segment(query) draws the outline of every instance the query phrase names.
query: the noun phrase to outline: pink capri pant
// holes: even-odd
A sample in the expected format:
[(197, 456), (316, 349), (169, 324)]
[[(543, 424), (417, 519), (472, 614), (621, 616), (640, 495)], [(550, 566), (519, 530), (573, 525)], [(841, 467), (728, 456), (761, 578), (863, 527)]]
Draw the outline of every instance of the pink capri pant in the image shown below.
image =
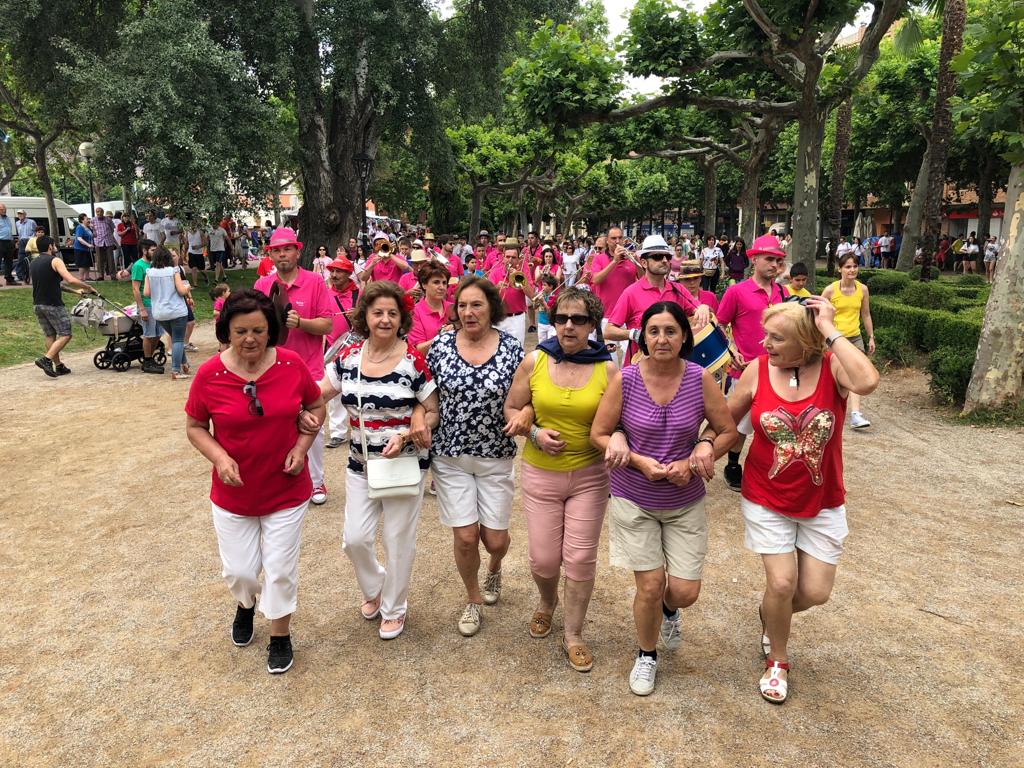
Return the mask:
[(608, 501), (609, 481), (602, 461), (579, 469), (563, 472), (537, 468), (523, 461), (521, 473), (522, 495), (528, 535), (528, 554), (531, 570), (542, 578), (556, 578), (564, 565), (566, 577), (574, 581), (589, 581), (595, 578), (599, 538)]

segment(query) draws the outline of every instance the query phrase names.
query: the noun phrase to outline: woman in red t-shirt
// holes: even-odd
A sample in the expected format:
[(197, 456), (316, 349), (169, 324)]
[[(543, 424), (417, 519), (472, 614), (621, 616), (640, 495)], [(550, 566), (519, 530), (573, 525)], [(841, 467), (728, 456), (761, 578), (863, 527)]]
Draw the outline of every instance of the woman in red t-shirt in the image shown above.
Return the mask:
[(779, 705), (787, 699), (789, 662), (787, 650), (792, 614), (828, 601), (847, 531), (842, 466), (842, 433), (848, 393), (870, 394), (878, 384), (879, 374), (868, 358), (834, 327), (835, 306), (819, 296), (793, 297), (766, 309), (763, 316), (765, 354), (746, 368), (727, 400), (733, 417), (738, 420), (749, 410), (755, 434), (744, 466), (741, 507), (744, 515), (746, 547), (761, 555), (766, 575), (766, 588), (760, 609), (762, 650), (766, 664), (759, 685), (762, 697)]
[[(325, 411), (319, 388), (301, 358), (293, 351), (275, 346), (281, 327), (272, 301), (259, 291), (245, 290), (229, 295), (216, 322), (216, 338), (229, 347), (199, 367), (185, 404), (188, 440), (213, 464), (211, 502), (225, 580), (237, 602), (231, 637), (236, 646), (246, 646), (252, 639), (256, 594), (260, 594), (260, 611), (271, 621), (268, 672), (281, 673), (291, 668), (293, 656), (289, 633), (291, 616), (296, 608), (298, 557), (302, 522), (313, 489), (305, 459), (315, 435), (299, 433), (297, 419), (303, 408), (322, 424)], [(261, 568), (265, 575), (262, 589), (258, 581)]]

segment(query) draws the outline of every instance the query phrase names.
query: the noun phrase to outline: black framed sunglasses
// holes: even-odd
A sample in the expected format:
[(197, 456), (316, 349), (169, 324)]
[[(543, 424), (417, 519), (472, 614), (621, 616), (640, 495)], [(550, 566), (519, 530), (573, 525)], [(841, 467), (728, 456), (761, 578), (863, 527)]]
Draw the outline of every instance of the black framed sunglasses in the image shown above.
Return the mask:
[(654, 261), (662, 261), (670, 258), (669, 254), (658, 252), (644, 254), (643, 258)]
[(552, 316), (552, 320), (555, 325), (564, 325), (571, 320), (574, 326), (583, 326), (591, 321), (590, 315), (580, 314), (567, 314), (557, 313)]
[(243, 387), (243, 393), (251, 399), (248, 407), (250, 415), (262, 417), (264, 414), (264, 409), (257, 395), (256, 386), (256, 381), (248, 381)]
[(813, 305), (808, 303), (808, 297), (797, 296), (795, 295), (790, 295), (785, 298), (782, 303), (797, 303), (804, 307), (809, 317), (814, 318), (814, 312)]

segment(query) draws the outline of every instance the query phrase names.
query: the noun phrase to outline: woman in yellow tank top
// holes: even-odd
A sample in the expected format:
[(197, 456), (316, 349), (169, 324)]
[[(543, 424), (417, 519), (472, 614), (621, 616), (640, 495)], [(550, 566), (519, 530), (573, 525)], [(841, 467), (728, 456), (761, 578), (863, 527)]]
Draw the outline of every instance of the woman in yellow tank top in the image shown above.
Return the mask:
[(539, 592), (539, 603), (528, 626), (531, 637), (542, 638), (550, 634), (554, 610), (558, 603), (558, 585), (562, 567), (565, 571), (563, 648), (572, 667), (581, 673), (591, 670), (594, 661), (581, 635), (596, 575), (597, 548), (608, 498), (609, 483), (602, 453), (590, 445), (589, 434), (600, 400), (616, 368), (606, 347), (587, 340), (603, 316), (602, 302), (592, 293), (571, 287), (560, 294), (552, 316), (556, 337), (543, 342), (518, 368), (505, 403), (504, 416), (511, 421), (527, 408), (533, 410), (534, 422), (524, 433), (529, 439), (523, 454), (520, 481), (527, 527), (529, 563)]
[[(856, 280), (859, 269), (856, 254), (851, 252), (841, 257), (838, 263), (841, 279), (827, 286), (822, 293), (822, 298), (828, 299), (837, 308), (834, 323), (838, 330), (863, 352), (874, 355), (875, 349), (875, 342), (870, 308), (868, 287)], [(858, 429), (869, 427), (872, 423), (861, 412), (861, 396), (851, 392), (849, 396), (848, 407), (851, 413), (851, 428)], [(861, 321), (868, 334), (868, 345), (866, 350), (861, 332)]]

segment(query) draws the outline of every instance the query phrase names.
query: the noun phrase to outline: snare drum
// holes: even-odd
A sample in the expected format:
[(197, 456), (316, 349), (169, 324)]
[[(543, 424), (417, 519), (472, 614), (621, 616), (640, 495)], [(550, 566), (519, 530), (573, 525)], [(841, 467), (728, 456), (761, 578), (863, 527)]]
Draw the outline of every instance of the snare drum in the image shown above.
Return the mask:
[(716, 322), (712, 320), (694, 336), (694, 347), (687, 359), (700, 365), (713, 374), (733, 360), (730, 350), (730, 342), (728, 336)]

